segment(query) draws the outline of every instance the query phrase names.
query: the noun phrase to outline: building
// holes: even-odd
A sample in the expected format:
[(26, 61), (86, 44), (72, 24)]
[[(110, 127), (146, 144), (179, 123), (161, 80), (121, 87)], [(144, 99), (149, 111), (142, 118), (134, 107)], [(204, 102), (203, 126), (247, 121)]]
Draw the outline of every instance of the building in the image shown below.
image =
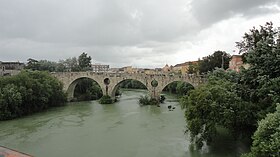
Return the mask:
[(137, 73), (141, 73), (142, 69), (134, 68), (131, 66), (128, 66), (120, 68), (120, 72), (132, 74)]
[(169, 67), (167, 63), (162, 69), (163, 72), (166, 73), (171, 72), (171, 70), (172, 70), (170, 66)]
[(240, 72), (240, 68), (242, 67), (246, 69), (250, 68), (249, 67), (249, 64), (244, 64), (242, 60), (242, 56), (240, 55), (233, 55), (229, 63), (229, 69), (239, 72)]
[(1, 64), (3, 63), (0, 61), (0, 76), (3, 76), (5, 72), (5, 66)]
[(198, 61), (189, 61), (187, 62), (175, 65), (172, 69), (173, 72), (178, 73), (184, 74), (189, 73), (189, 69), (191, 65), (194, 66), (198, 65)]
[(144, 69), (144, 73), (148, 75), (152, 75), (156, 74), (156, 70), (152, 69)]
[(92, 66), (91, 64), (92, 70), (92, 71), (97, 72), (108, 72), (109, 70), (109, 65), (94, 64)]
[(0, 76), (11, 75), (15, 75), (19, 73), (24, 67), (24, 63), (16, 62), (0, 62), (0, 67), (1, 73), (0, 71)]

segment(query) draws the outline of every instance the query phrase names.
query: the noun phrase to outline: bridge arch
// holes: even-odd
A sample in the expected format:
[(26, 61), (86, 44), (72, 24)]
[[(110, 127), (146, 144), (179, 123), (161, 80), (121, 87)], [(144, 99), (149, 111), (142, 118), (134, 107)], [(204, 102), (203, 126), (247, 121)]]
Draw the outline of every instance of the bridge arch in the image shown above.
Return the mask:
[[(130, 79), (139, 81), (144, 84), (147, 88), (151, 97), (155, 98), (159, 98), (160, 94), (165, 87), (172, 82), (177, 81), (183, 81), (187, 82), (191, 84), (195, 87), (207, 81), (207, 79), (202, 76), (198, 75), (188, 75), (190, 74), (182, 75), (175, 75), (159, 74), (151, 75), (139, 73), (140, 74), (117, 73), (97, 73), (90, 71), (86, 71), (88, 72), (58, 72), (52, 73), (53, 76), (60, 80), (63, 84), (63, 89), (66, 93), (67, 91), (68, 99), (68, 100), (72, 100), (70, 99), (73, 98), (73, 92), (75, 88), (74, 88), (77, 84), (77, 80), (84, 77), (92, 79), (98, 83), (102, 90), (103, 94), (104, 95), (108, 95), (112, 97), (113, 99), (115, 96), (116, 88), (117, 88), (120, 82)], [(158, 86), (154, 87), (150, 84), (154, 80), (158, 81)], [(109, 79), (106, 81), (107, 77)]]
[(128, 78), (124, 79), (118, 82), (114, 85), (111, 93), (111, 97), (114, 98), (115, 98), (115, 95), (117, 90), (123, 82), (127, 81), (128, 80), (133, 80), (139, 82), (144, 86), (145, 86), (146, 89), (149, 90), (147, 85), (147, 81), (146, 83), (145, 81), (132, 78)]
[(195, 87), (195, 85), (188, 81), (182, 80), (172, 80), (174, 81), (170, 81), (168, 82), (159, 89), (159, 93), (162, 93), (165, 88), (169, 86), (168, 85), (172, 84), (173, 83), (179, 83), (177, 82), (187, 83), (184, 85), (188, 85), (189, 83), (190, 87), (188, 87), (194, 89)]
[(103, 88), (102, 87), (102, 83), (101, 85), (100, 81), (97, 80), (92, 78), (93, 77), (89, 77), (83, 76), (84, 77), (80, 77), (76, 78), (69, 82), (68, 88), (66, 85), (66, 88), (67, 100), (70, 101), (74, 99), (74, 95), (75, 89), (78, 83), (84, 79), (89, 79), (97, 83), (101, 89), (103, 94), (103, 96), (105, 92)]

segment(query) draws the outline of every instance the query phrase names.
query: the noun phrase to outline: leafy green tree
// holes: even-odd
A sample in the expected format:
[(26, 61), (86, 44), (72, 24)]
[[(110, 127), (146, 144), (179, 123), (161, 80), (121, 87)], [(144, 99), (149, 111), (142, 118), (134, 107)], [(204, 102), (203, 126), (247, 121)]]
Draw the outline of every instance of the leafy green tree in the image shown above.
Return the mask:
[(243, 157), (279, 157), (280, 155), (280, 108), (280, 104), (278, 104), (277, 109), (274, 113), (271, 113), (267, 115), (265, 119), (261, 120), (258, 124), (258, 126), (257, 130), (254, 134), (253, 139), (253, 143), (251, 148), (251, 152), (242, 156)]
[(258, 112), (257, 110), (259, 116), (258, 120), (263, 119), (267, 113), (274, 112), (276, 103), (280, 102), (279, 98), (280, 92), (279, 88), (280, 72), (280, 28), (274, 29), (272, 23), (268, 22), (264, 26), (260, 26), (260, 29), (252, 28), (249, 33), (245, 33), (243, 40), (237, 43), (237, 45), (240, 49), (246, 59), (246, 62), (250, 64), (250, 69), (242, 71), (242, 76), (241, 83), (247, 86), (248, 95), (248, 99), (249, 99), (258, 106)]
[(35, 71), (22, 71), (21, 73), (15, 76), (5, 77), (0, 78), (0, 104), (1, 108), (0, 113), (0, 120), (10, 119), (26, 115), (46, 109), (53, 106), (57, 106), (65, 102), (66, 98), (65, 94), (62, 90), (62, 85), (56, 78), (52, 77), (49, 73), (45, 72)]
[(38, 61), (34, 59), (30, 58), (26, 61), (28, 61), (27, 64), (28, 65), (24, 68), (34, 70), (39, 70), (37, 68), (38, 66), (37, 65)]
[(91, 56), (87, 56), (87, 53), (84, 52), (79, 56), (78, 61), (79, 66), (83, 72), (84, 71), (85, 71), (90, 69), (91, 65)]
[(64, 61), (64, 64), (67, 70), (67, 71), (71, 71), (76, 72), (81, 70), (80, 65), (79, 67), (79, 63), (76, 57), (71, 57), (73, 58), (69, 58)]
[(254, 120), (256, 119), (256, 115), (251, 112), (255, 107), (249, 102), (245, 101), (240, 97), (236, 91), (238, 85), (225, 79), (217, 79), (214, 76), (209, 78), (209, 82), (191, 91), (188, 96), (183, 97), (181, 101), (182, 105), (186, 110), (185, 112), (185, 116), (187, 124), (187, 130), (190, 134), (192, 142), (200, 149), (203, 145), (204, 140), (207, 144), (211, 144), (217, 134), (217, 126), (223, 127), (230, 131), (231, 135), (236, 139), (240, 137), (248, 135), (248, 134), (254, 126)]
[(14, 118), (22, 114), (21, 109), (22, 100), (22, 96), (20, 92), (19, 91), (18, 87), (17, 87), (13, 84), (9, 84), (4, 87), (5, 88), (0, 89), (0, 120)]
[(56, 70), (54, 71), (59, 72), (67, 72), (68, 71), (65, 65), (64, 60), (59, 60), (58, 64), (57, 62)]
[(43, 71), (47, 71), (52, 72), (56, 71), (57, 65), (57, 63), (55, 62), (50, 61), (46, 60), (39, 60), (39, 61), (32, 59), (28, 59), (28, 62), (26, 67), (24, 68), (27, 69), (34, 70)]
[(225, 52), (223, 51), (215, 51), (213, 54), (203, 58), (203, 59), (199, 61), (199, 63), (198, 68), (200, 73), (206, 73), (210, 71), (212, 71), (216, 68), (219, 68), (228, 69), (229, 65), (230, 58), (231, 56)]
[(182, 96), (187, 95), (190, 90), (194, 89), (194, 87), (190, 84), (186, 82), (176, 81), (177, 82), (173, 82), (166, 86), (166, 87), (162, 90), (170, 93), (177, 94), (178, 96)]
[[(279, 71), (280, 55), (279, 47), (280, 38), (279, 29), (273, 29), (272, 23), (268, 23), (264, 26), (261, 26), (259, 30), (255, 28), (246, 33), (242, 41), (237, 44), (246, 60), (250, 65), (249, 69), (244, 69), (239, 73), (231, 71), (226, 72), (220, 69), (217, 69), (210, 74), (208, 81), (206, 84), (192, 91), (189, 96), (182, 99), (182, 103), (186, 110), (185, 115), (187, 122), (187, 127), (194, 142), (200, 147), (204, 141), (210, 144), (217, 132), (216, 126), (220, 126), (229, 129), (234, 137), (239, 137), (244, 135), (251, 136), (257, 127), (257, 122), (265, 117), (269, 113), (274, 112), (276, 104), (280, 103), (280, 75)], [(256, 135), (254, 137), (256, 140)]]
[(250, 70), (251, 72), (255, 74), (256, 78), (256, 81), (263, 78), (259, 78), (259, 77), (268, 76), (268, 78), (272, 78), (279, 77), (280, 75), (280, 28), (274, 29), (273, 26), (272, 22), (268, 22), (264, 26), (260, 26), (260, 29), (252, 28), (249, 33), (245, 33), (245, 34), (242, 41), (238, 42), (237, 41), (237, 46), (240, 50), (240, 52), (244, 53), (244, 57), (246, 58), (246, 62), (251, 65)]

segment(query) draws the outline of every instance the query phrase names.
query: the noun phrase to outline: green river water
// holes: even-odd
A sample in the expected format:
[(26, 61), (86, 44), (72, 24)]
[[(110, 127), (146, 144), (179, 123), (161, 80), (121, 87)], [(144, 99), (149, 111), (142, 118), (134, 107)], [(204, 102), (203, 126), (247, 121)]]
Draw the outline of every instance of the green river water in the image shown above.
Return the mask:
[[(184, 113), (178, 102), (169, 100), (176, 98), (167, 95), (167, 101), (159, 107), (153, 106), (139, 106), (138, 99), (141, 95), (145, 95), (147, 91), (137, 90), (125, 90), (122, 95), (119, 102), (109, 105), (100, 105), (97, 101), (69, 103), (65, 106), (51, 109), (50, 110), (15, 120), (0, 122), (0, 145), (15, 149), (32, 155), (36, 157), (138, 157), (236, 157), (248, 149), (243, 143), (237, 142), (226, 136), (217, 141), (212, 147), (207, 147), (200, 151), (193, 150), (189, 149), (190, 142), (187, 135), (184, 135), (185, 126)], [(167, 107), (169, 104), (176, 107), (173, 111), (169, 111)]]

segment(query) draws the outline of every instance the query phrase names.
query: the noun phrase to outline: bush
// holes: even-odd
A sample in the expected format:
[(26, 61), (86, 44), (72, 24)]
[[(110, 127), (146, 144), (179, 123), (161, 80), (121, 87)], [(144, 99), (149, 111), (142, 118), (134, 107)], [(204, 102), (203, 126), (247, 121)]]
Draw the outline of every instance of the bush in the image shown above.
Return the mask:
[(6, 120), (15, 118), (30, 114), (36, 112), (41, 111), (50, 107), (57, 106), (65, 102), (66, 98), (65, 94), (62, 90), (62, 85), (56, 78), (52, 77), (49, 73), (45, 72), (32, 71), (22, 71), (21, 73), (15, 76), (4, 77), (0, 78), (0, 120)]
[(254, 133), (253, 138), (253, 143), (251, 149), (252, 152), (244, 155), (241, 157), (279, 157), (280, 155), (280, 108), (280, 104), (278, 104), (277, 109), (277, 111), (273, 113), (267, 115), (266, 118), (262, 120), (258, 123), (259, 125), (256, 132)]
[(150, 98), (150, 97), (146, 95), (147, 96), (141, 96), (139, 100), (139, 104), (146, 106), (147, 105), (159, 105), (160, 103), (160, 101), (154, 98)]
[(103, 95), (99, 101), (100, 104), (112, 104), (113, 102), (113, 101), (109, 95), (104, 95), (104, 97)]

